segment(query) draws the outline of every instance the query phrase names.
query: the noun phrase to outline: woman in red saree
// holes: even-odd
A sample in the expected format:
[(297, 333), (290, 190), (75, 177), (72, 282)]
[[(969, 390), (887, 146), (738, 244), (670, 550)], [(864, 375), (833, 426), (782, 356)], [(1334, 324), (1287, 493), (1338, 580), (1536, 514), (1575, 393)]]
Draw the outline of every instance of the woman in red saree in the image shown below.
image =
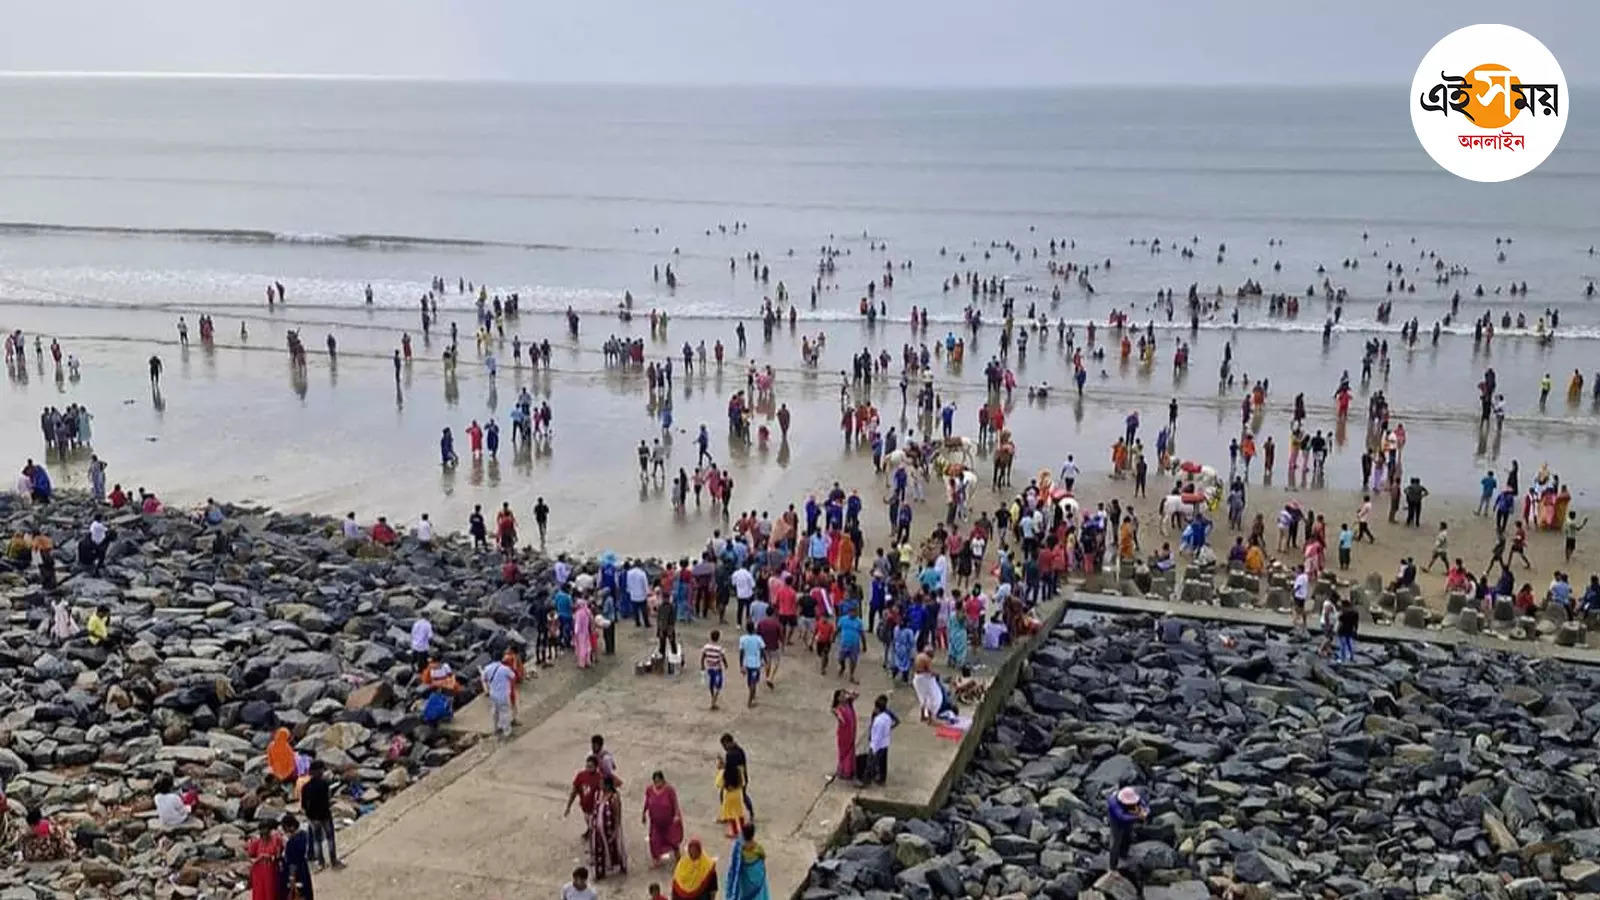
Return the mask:
[(855, 750), (857, 721), (853, 703), (858, 695), (854, 692), (838, 688), (833, 694), (832, 709), (836, 722), (836, 777), (850, 779), (855, 778)]
[(669, 784), (660, 770), (651, 775), (651, 782), (644, 790), (642, 814), (641, 819), (648, 827), (649, 847), (652, 868), (664, 861), (677, 862), (683, 831), (682, 816), (674, 786)]
[(264, 820), (258, 823), (258, 835), (250, 839), (246, 845), (247, 856), (251, 861), (250, 876), (251, 900), (278, 900), (279, 864), (284, 844), (272, 821)]
[(622, 806), (615, 779), (607, 775), (603, 781), (601, 793), (590, 816), (589, 842), (590, 846), (590, 866), (593, 878), (598, 881), (611, 872), (627, 873), (627, 863), (623, 831)]

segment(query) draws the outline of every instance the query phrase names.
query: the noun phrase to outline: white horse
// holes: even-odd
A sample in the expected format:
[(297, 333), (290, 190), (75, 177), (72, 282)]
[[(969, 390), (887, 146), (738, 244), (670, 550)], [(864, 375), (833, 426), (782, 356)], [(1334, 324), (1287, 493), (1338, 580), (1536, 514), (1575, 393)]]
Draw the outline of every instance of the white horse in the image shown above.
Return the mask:
[(1080, 504), (1074, 497), (1066, 496), (1057, 500), (1056, 504), (1060, 521), (1076, 523), (1080, 512)]
[(1169, 494), (1163, 498), (1160, 504), (1160, 533), (1164, 535), (1168, 533), (1168, 523), (1180, 532), (1190, 519), (1199, 514), (1201, 503), (1185, 501), (1184, 495), (1176, 494)]

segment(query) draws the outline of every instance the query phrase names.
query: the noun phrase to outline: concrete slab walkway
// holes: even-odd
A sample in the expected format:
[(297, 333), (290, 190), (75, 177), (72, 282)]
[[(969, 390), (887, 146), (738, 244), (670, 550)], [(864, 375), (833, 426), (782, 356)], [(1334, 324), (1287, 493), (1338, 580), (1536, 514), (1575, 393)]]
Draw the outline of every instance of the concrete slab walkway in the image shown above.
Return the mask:
[[(651, 772), (660, 768), (677, 789), (685, 817), (685, 837), (701, 837), (711, 855), (724, 859), (730, 843), (714, 820), (718, 797), (713, 781), (721, 733), (733, 733), (751, 757), (751, 788), (774, 896), (786, 896), (803, 880), (821, 845), (830, 838), (858, 789), (833, 779), (835, 740), (829, 697), (844, 680), (818, 671), (818, 658), (796, 645), (787, 651), (776, 691), (762, 687), (756, 708), (746, 709), (743, 687), (734, 677), (718, 711), (708, 710), (708, 696), (694, 671), (678, 677), (636, 676), (630, 662), (647, 654), (652, 641), (629, 625), (619, 625), (618, 652), (598, 669), (579, 673), (568, 658), (524, 688), (522, 729), (507, 743), (486, 737), (481, 745), (425, 779), (339, 837), (349, 865), (344, 871), (318, 874), (318, 896), (355, 900), (464, 897), (483, 898), (554, 898), (574, 867), (587, 864), (580, 814), (561, 816), (572, 778), (588, 752), (590, 735), (603, 733), (622, 773), (629, 873), (600, 883), (601, 897), (645, 897), (649, 882), (669, 883), (668, 869), (651, 870), (640, 799)], [(887, 692), (903, 724), (894, 734), (888, 786), (867, 792), (888, 801), (920, 806), (931, 802), (957, 757), (960, 742), (936, 737), (932, 729), (917, 722), (915, 695), (909, 685), (892, 685), (881, 665), (881, 647), (871, 639), (860, 670), (859, 746), (865, 747), (867, 715), (874, 695)], [(708, 628), (700, 623), (683, 629), (686, 659), (696, 660)], [(477, 730), (488, 724), (483, 711), (467, 708), (458, 715), (457, 727)], [(992, 674), (1003, 654), (975, 652), (972, 658)], [(723, 625), (723, 646), (732, 653), (734, 628)]]

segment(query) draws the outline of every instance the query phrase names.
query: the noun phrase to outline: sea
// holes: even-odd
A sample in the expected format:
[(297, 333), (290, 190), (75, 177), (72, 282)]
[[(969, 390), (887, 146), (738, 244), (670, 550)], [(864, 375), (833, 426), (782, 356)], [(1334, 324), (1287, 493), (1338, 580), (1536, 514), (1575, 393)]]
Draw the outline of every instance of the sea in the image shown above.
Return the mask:
[[(1003, 280), (1016, 312), (1068, 320), (1080, 348), (1093, 321), (1106, 360), (1090, 358), (1084, 396), (1075, 397), (1068, 354), (1054, 334), (1005, 360), (1019, 382), (1012, 404), (1022, 470), (1056, 466), (1068, 451), (1102, 467), (1129, 411), (1143, 412), (1147, 444), (1176, 397), (1181, 454), (1225, 469), (1245, 385), (1267, 380), (1269, 408), (1252, 426), (1287, 447), (1288, 408), (1303, 393), (1311, 427), (1334, 431), (1332, 392), (1347, 371), (1359, 394), (1330, 466), (1329, 488), (1357, 489), (1367, 397), (1381, 389), (1408, 430), (1410, 466), (1438, 491), (1472, 494), (1484, 469), (1547, 464), (1583, 488), (1581, 471), (1600, 435), (1600, 312), (1585, 290), (1600, 276), (1594, 202), (1600, 195), (1600, 125), (1577, 115), (1546, 164), (1509, 184), (1468, 183), (1436, 167), (1413, 137), (1405, 87), (966, 90), (549, 85), (273, 78), (26, 76), (0, 78), (0, 326), (27, 336), (29, 367), (0, 387), (1, 453), (15, 463), (46, 453), (36, 422), (41, 407), (83, 403), (95, 413), (94, 447), (112, 463), (111, 475), (191, 503), (213, 496), (407, 522), (427, 508), (441, 521), (508, 500), (519, 511), (548, 493), (567, 541), (642, 549), (674, 520), (657, 485), (637, 479), (634, 448), (663, 434), (642, 374), (606, 368), (599, 348), (609, 335), (646, 338), (652, 360), (680, 356), (684, 342), (728, 345), (728, 367), (674, 383), (673, 467), (693, 468), (693, 431), (705, 421), (753, 506), (871, 473), (870, 462), (840, 438), (837, 383), (852, 354), (964, 338), (965, 364), (937, 363), (940, 397), (958, 403), (960, 431), (974, 432), (984, 362), (998, 353), (1000, 300), (970, 295), (968, 277)], [(556, 438), (549, 447), (440, 473), (439, 430), (504, 417), (524, 386), (555, 410)], [(753, 363), (772, 366), (797, 425), (787, 446), (747, 449), (727, 440), (723, 409)], [(474, 295), (456, 290), (462, 280), (520, 300), (522, 313), (489, 349), (473, 342)], [(1158, 338), (1153, 364), (1119, 360), (1114, 310)], [(1507, 400), (1504, 432), (1478, 428), (1477, 386), (1491, 367)], [(553, 371), (533, 376), (509, 360), (512, 335), (553, 343)], [(781, 284), (798, 319), (763, 342), (759, 312)], [(424, 343), (417, 303), (440, 276), (442, 321)], [(1299, 300), (1294, 316), (1235, 293), (1246, 281)], [(453, 322), (464, 346), (459, 377), (443, 379), (439, 358)], [(307, 373), (292, 370), (283, 347), (292, 328), (312, 350)], [(873, 387), (888, 427), (901, 405), (893, 376)], [(1191, 285), (1220, 308), (1192, 327), (1184, 303)], [(389, 359), (406, 331), (418, 355), (397, 379)], [(75, 379), (47, 359), (52, 338), (81, 365)], [(1358, 380), (1369, 341), (1387, 353), (1369, 384)], [(52, 463), (66, 484), (82, 483), (82, 455)], [(800, 342), (824, 336), (826, 350), (814, 368), (800, 360)], [(869, 281), (884, 317), (870, 325), (859, 312)], [(1472, 320), (1489, 312), (1497, 331), (1491, 342), (1474, 341)], [(166, 364), (159, 398), (144, 374), (152, 354)], [(1051, 275), (1051, 264), (1082, 266), (1090, 286)], [(733, 353), (736, 323), (750, 330), (750, 357)], [(927, 311), (929, 329), (914, 334), (906, 323), (913, 308)], [(216, 321), (216, 340), (199, 344), (198, 316)], [(267, 308), (266, 285), (282, 283), (288, 302)], [(1405, 347), (1398, 328), (1415, 317), (1421, 339)], [(666, 336), (649, 332), (649, 310), (667, 315)], [(971, 305), (987, 323), (975, 335), (962, 324)], [(1177, 341), (1189, 344), (1190, 366), (1172, 368)], [(495, 380), (480, 364), (490, 350), (501, 360)], [(567, 309), (582, 319), (576, 340), (566, 333)], [(625, 292), (634, 302), (632, 322), (617, 317)], [(1541, 405), (1538, 382), (1548, 372), (1555, 388)], [(1176, 291), (1174, 318), (1155, 298)], [(1226, 353), (1235, 383), (1218, 378)]]

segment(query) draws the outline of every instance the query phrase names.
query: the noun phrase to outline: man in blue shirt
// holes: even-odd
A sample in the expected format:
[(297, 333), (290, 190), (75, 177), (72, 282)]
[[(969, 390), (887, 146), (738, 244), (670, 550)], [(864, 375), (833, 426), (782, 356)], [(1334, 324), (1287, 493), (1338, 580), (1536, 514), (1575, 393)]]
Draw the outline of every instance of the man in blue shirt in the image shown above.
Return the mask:
[(558, 588), (552, 599), (561, 629), (561, 646), (569, 649), (572, 645), (574, 618), (574, 609), (572, 596), (562, 587)]
[(886, 577), (880, 574), (874, 574), (871, 584), (871, 591), (869, 605), (869, 618), (868, 625), (869, 629), (876, 630), (877, 617), (881, 614), (887, 605), (888, 591), (888, 583)]
[(856, 668), (864, 642), (863, 625), (855, 608), (847, 607), (838, 623), (839, 673), (844, 674), (848, 666), (849, 681), (853, 684), (857, 683)]
[(1572, 619), (1574, 615), (1572, 608), (1572, 589), (1566, 573), (1557, 571), (1548, 591), (1548, 599), (1551, 604), (1560, 608), (1568, 620)]
[(740, 637), (738, 645), (741, 667), (746, 677), (748, 689), (747, 707), (755, 707), (757, 690), (761, 681), (762, 669), (766, 655), (765, 641), (756, 634), (756, 624), (753, 618), (746, 621), (746, 633)]
[(1495, 499), (1495, 526), (1497, 534), (1503, 534), (1514, 508), (1516, 499), (1515, 492), (1508, 487), (1497, 495)]
[(1477, 510), (1477, 515), (1488, 515), (1497, 485), (1497, 479), (1492, 470), (1487, 472), (1480, 482), (1481, 489), (1480, 500)]
[(814, 531), (809, 539), (808, 548), (808, 556), (813, 561), (826, 561), (828, 553), (828, 538), (820, 532)]

